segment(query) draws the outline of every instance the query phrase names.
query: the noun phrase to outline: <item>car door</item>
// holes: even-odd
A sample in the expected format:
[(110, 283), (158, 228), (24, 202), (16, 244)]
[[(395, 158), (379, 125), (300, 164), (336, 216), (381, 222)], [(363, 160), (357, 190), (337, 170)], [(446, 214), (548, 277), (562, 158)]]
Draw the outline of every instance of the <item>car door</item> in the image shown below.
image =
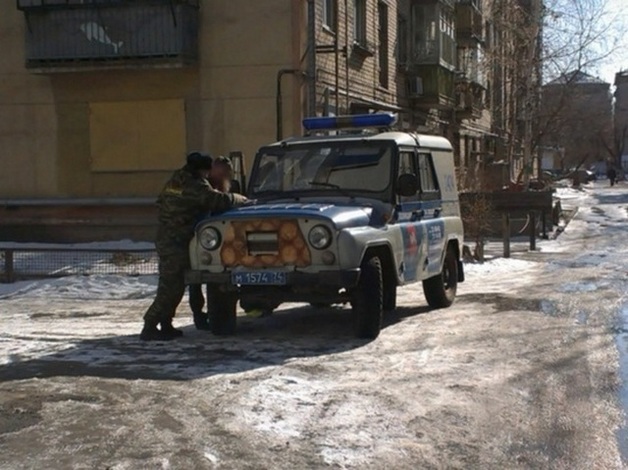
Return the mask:
[(422, 226), (426, 247), (426, 256), (422, 261), (422, 272), (420, 277), (424, 279), (440, 274), (442, 268), (443, 252), (445, 248), (445, 226), (442, 214), (442, 198), (433, 160), (433, 156), (428, 152), (417, 152), (416, 164), (419, 181), (419, 200), (423, 211)]
[[(396, 224), (401, 231), (403, 247), (402, 275), (405, 283), (415, 282), (421, 278), (427, 253), (426, 233), (422, 226), (424, 215), (423, 203), (420, 199), (420, 190), (411, 196), (397, 196), (396, 215)], [(410, 174), (418, 176), (418, 155), (414, 149), (400, 149), (399, 155), (398, 176), (405, 174)]]

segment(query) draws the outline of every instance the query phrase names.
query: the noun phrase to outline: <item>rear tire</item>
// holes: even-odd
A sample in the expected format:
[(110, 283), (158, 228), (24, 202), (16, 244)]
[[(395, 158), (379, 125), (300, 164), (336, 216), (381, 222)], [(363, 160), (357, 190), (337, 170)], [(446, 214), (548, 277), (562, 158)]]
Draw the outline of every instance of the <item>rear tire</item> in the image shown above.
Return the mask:
[(236, 334), (237, 318), (237, 296), (233, 293), (222, 292), (217, 288), (212, 288), (209, 296), (208, 309), (210, 327), (213, 334), (219, 336), (230, 336)]
[(378, 257), (374, 256), (364, 260), (362, 264), (359, 282), (353, 294), (352, 306), (353, 310), (355, 336), (362, 339), (376, 339), (381, 331), (383, 314), (383, 281), (381, 261)]
[(458, 281), (458, 262), (455, 251), (452, 246), (448, 247), (443, 266), (442, 272), (438, 275), (423, 281), (423, 286), (424, 294), (429, 306), (434, 309), (446, 308), (452, 305), (455, 299)]

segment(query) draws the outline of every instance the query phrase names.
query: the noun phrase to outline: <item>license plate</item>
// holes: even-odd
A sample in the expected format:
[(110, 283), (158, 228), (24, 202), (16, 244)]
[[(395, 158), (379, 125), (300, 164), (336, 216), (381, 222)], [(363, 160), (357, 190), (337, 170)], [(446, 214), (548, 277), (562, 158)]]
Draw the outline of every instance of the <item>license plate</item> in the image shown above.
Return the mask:
[(235, 272), (231, 274), (232, 284), (237, 285), (283, 285), (287, 284), (287, 273), (280, 271), (257, 271), (255, 272)]

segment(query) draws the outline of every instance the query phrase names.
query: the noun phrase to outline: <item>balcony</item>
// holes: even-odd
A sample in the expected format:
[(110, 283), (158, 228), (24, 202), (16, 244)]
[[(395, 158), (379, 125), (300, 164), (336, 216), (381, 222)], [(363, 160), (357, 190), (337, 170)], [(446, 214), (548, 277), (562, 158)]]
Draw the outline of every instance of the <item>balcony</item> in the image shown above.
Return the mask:
[(481, 4), (479, 0), (460, 0), (456, 5), (455, 11), (456, 19), (456, 41), (458, 45), (468, 45), (480, 43), (484, 42), (484, 20), (481, 8)]
[(458, 83), (456, 86), (456, 98), (455, 107), (457, 119), (478, 119), (482, 116), (482, 112), (484, 108), (484, 98), (485, 90), (476, 84), (471, 83), (463, 84)]
[(196, 62), (198, 54), (198, 0), (136, 0), (132, 1), (110, 0), (17, 0), (18, 8), (24, 12), (26, 24), (26, 66), (46, 72), (62, 71), (70, 68), (99, 68), (115, 66), (182, 66)]
[(409, 94), (413, 107), (420, 109), (449, 109), (453, 107), (455, 103), (454, 94), (454, 73), (447, 69), (439, 66), (421, 66), (413, 69), (408, 78), (408, 84)]

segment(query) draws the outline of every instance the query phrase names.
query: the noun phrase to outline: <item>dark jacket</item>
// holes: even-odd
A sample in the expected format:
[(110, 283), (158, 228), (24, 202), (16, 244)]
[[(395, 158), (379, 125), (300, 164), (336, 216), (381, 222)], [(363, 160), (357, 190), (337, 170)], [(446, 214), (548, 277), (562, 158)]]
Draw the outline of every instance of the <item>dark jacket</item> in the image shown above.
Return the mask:
[(157, 203), (159, 207), (159, 224), (156, 242), (157, 251), (161, 254), (187, 253), (190, 241), (193, 237), (195, 225), (201, 217), (209, 212), (222, 212), (233, 206), (237, 196), (214, 190), (207, 180), (197, 176), (186, 166), (174, 173), (163, 189), (158, 198)]

